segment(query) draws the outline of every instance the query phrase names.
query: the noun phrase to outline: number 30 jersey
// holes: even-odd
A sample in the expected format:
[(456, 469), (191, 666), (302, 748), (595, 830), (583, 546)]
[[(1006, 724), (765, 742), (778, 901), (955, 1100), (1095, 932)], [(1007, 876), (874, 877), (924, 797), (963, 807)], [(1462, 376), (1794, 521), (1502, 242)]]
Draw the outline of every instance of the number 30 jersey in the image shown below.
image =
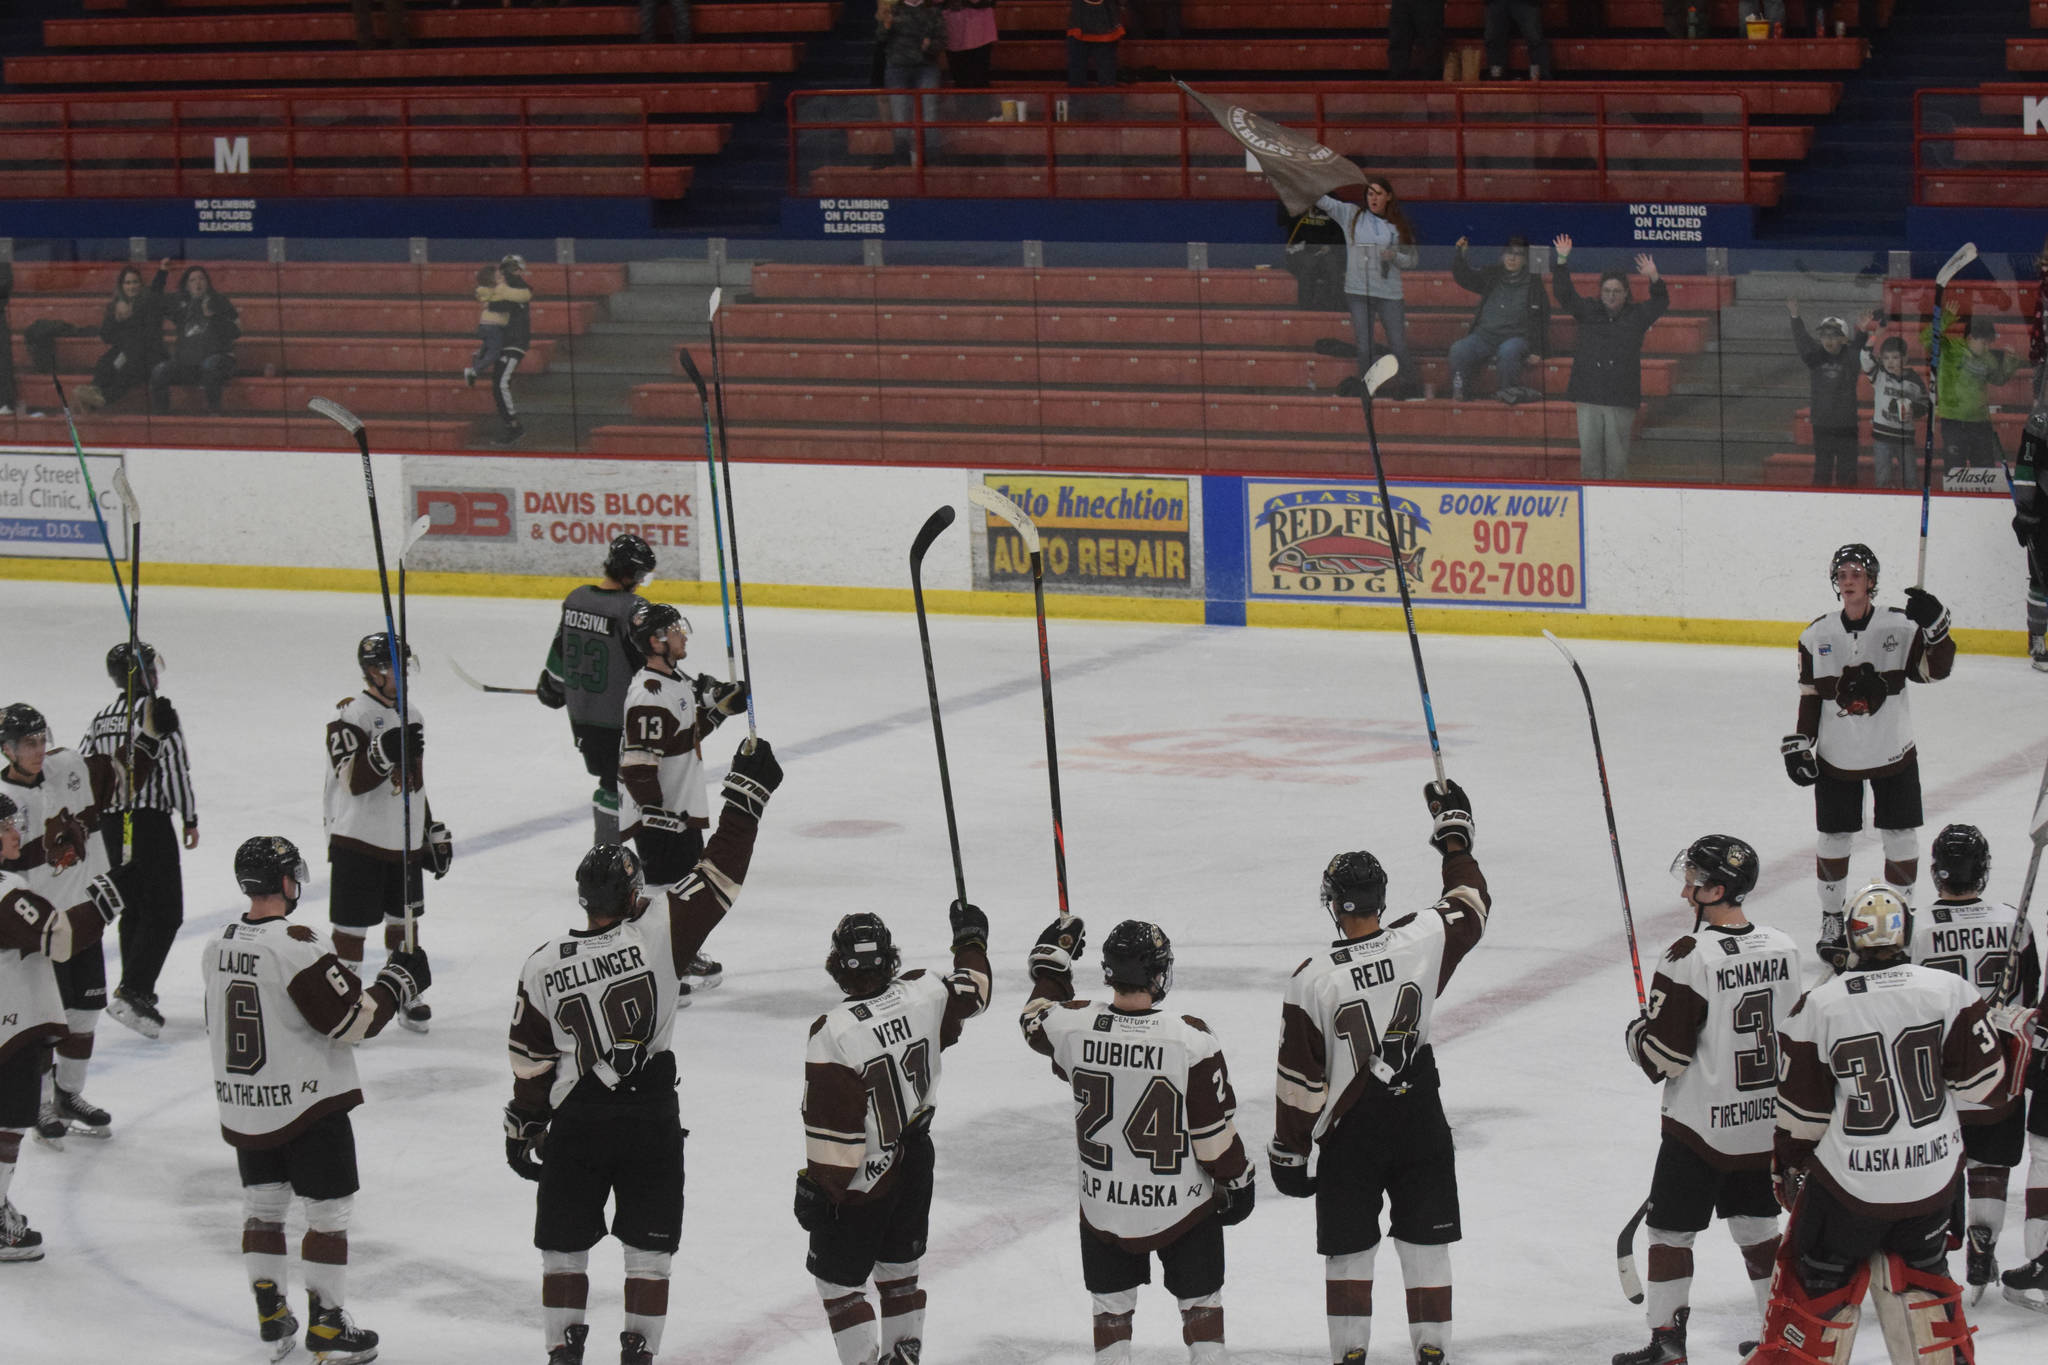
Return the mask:
[(1662, 1100), (1663, 1129), (1718, 1170), (1768, 1169), (1774, 1137), (1779, 1064), (1778, 1023), (1791, 1012), (1801, 993), (1801, 958), (1793, 939), (1776, 929), (1750, 923), (1735, 929), (1706, 925), (1674, 942), (1658, 965), (1651, 989), (1648, 1016), (1627, 1031), (1630, 1054), (1651, 1080), (1665, 1082)]
[(1128, 1012), (1104, 1002), (1054, 1000), (1049, 995), (1070, 993), (1070, 985), (1040, 976), (1020, 1023), (1030, 1047), (1051, 1058), (1054, 1074), (1071, 1085), (1074, 1103), (1082, 1223), (1104, 1241), (1132, 1252), (1149, 1252), (1169, 1244), (1210, 1212), (1218, 1185), (1237, 1179), (1248, 1162), (1234, 1123), (1235, 1100), (1220, 1045), (1200, 1019), (1158, 1011)]
[(858, 1202), (883, 1191), (897, 1164), (902, 1133), (920, 1111), (934, 1106), (942, 1051), (959, 1040), (964, 1022), (985, 1010), (990, 994), (990, 968), (984, 949), (972, 947), (955, 952), (953, 972), (940, 980), (919, 969), (905, 972), (877, 995), (847, 1001), (816, 1019), (806, 1046), (803, 1118), (809, 1174), (837, 1201)]

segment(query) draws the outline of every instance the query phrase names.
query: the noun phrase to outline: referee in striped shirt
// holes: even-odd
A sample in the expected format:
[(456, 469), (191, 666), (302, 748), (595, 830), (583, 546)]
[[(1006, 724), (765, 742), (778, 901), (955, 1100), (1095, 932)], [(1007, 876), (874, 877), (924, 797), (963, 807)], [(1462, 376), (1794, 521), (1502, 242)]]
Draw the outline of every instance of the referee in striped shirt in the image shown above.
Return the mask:
[[(108, 999), (107, 1014), (148, 1038), (157, 1038), (165, 1021), (157, 1006), (156, 982), (184, 918), (179, 836), (172, 815), (182, 816), (182, 844), (187, 850), (198, 847), (199, 827), (185, 738), (180, 728), (163, 735), (156, 769), (131, 802), (124, 791), (112, 811), (132, 810), (133, 844), (122, 883), (128, 906), (118, 925), (122, 967), (119, 984)], [(103, 754), (118, 759), (130, 736), (131, 651), (126, 641), (108, 651), (105, 668), (118, 691), (113, 701), (96, 714), (79, 748), (83, 755)], [(158, 654), (150, 644), (139, 644), (143, 667), (132, 679), (134, 702), (148, 706), (157, 693)], [(123, 820), (107, 819), (100, 830), (113, 866), (123, 866)]]

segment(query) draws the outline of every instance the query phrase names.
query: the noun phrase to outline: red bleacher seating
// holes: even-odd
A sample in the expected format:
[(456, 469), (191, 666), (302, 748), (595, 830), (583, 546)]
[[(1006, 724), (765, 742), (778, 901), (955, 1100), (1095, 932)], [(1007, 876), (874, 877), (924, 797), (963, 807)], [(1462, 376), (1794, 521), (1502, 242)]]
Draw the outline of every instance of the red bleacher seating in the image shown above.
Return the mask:
[[(344, 6), (329, 13), (305, 13), (45, 20), (43, 38), (48, 48), (232, 46), (272, 44), (352, 44), (357, 36), (353, 15)], [(638, 11), (630, 6), (564, 8), (417, 10), (408, 14), (408, 34), (416, 40), (441, 42), (603, 37), (627, 40), (638, 38)], [(699, 4), (692, 9), (694, 31), (704, 37), (774, 33), (812, 33), (830, 30), (839, 6), (827, 0)]]
[(57, 85), (98, 87), (166, 83), (209, 83), (259, 87), (334, 86), (375, 81), (434, 83), (453, 80), (511, 80), (555, 76), (615, 78), (795, 72), (799, 43), (717, 43), (424, 48), (283, 52), (218, 52), (24, 56), (5, 60), (6, 83), (21, 86)]
[[(1550, 44), (1558, 72), (1666, 73), (1752, 71), (1849, 71), (1862, 66), (1864, 44), (1859, 37), (1752, 40), (1738, 38), (1704, 39), (1556, 38)], [(1128, 39), (1119, 45), (1120, 65), (1183, 71), (1228, 71), (1233, 73), (1386, 70), (1385, 38), (1184, 39)], [(993, 69), (1008, 76), (1065, 71), (1064, 42), (1027, 39), (998, 43)], [(1510, 63), (1517, 68), (1527, 67), (1526, 51), (1517, 43)]]

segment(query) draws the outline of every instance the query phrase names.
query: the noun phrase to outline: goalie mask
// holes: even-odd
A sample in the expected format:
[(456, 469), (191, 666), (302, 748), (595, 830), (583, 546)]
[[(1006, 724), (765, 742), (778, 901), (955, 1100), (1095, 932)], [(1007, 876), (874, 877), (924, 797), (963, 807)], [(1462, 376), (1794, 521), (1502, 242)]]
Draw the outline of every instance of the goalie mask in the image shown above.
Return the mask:
[(1844, 909), (1846, 939), (1849, 947), (1859, 960), (1890, 956), (1903, 956), (1911, 944), (1912, 911), (1898, 892), (1887, 884), (1879, 882), (1868, 885), (1851, 897)]
[(1930, 866), (1935, 881), (1943, 892), (1952, 895), (1976, 895), (1982, 892), (1988, 882), (1991, 860), (1988, 842), (1977, 827), (1959, 823), (1945, 826), (1934, 839), (1931, 850)]
[(1379, 914), (1385, 909), (1387, 876), (1383, 867), (1374, 855), (1364, 850), (1337, 854), (1327, 865), (1321, 877), (1321, 902), (1335, 922), (1339, 914), (1366, 916)]
[(1850, 543), (1842, 546), (1832, 556), (1830, 567), (1830, 584), (1835, 585), (1843, 568), (1852, 566), (1861, 568), (1868, 575), (1871, 596), (1876, 596), (1879, 578), (1879, 562), (1873, 551), (1863, 543)]
[(1169, 993), (1173, 979), (1173, 953), (1169, 939), (1158, 926), (1143, 921), (1126, 920), (1114, 927), (1103, 943), (1100, 952), (1105, 984), (1123, 989), (1149, 991), (1155, 1004)]
[[(310, 878), (306, 864), (295, 843), (281, 836), (257, 836), (244, 841), (234, 855), (233, 868), (241, 892), (251, 897), (284, 895), (287, 911), (294, 910)], [(285, 878), (290, 878), (294, 885), (288, 895), (285, 890)]]

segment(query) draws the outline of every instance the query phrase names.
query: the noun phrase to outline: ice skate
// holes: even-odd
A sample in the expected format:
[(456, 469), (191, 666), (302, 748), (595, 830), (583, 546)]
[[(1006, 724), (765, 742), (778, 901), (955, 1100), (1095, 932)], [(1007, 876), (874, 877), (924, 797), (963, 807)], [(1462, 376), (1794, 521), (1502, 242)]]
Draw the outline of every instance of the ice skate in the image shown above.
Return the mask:
[(1416, 1365), (1446, 1365), (1447, 1357), (1442, 1349), (1433, 1345), (1423, 1345), (1417, 1350)]
[(58, 1086), (55, 1090), (57, 1112), (66, 1122), (68, 1135), (72, 1135), (102, 1139), (110, 1137), (111, 1115), (80, 1096)]
[(160, 1035), (164, 1020), (147, 999), (124, 989), (117, 989), (111, 995), (106, 1010), (109, 1017), (147, 1038), (156, 1040)]
[(897, 1342), (893, 1348), (881, 1358), (879, 1365), (920, 1365), (921, 1355), (921, 1338), (906, 1338)]
[(722, 983), (722, 964), (698, 953), (684, 970), (683, 975), (695, 989), (711, 989)]
[(1974, 1305), (1982, 1300), (1989, 1285), (1998, 1279), (1998, 1268), (1995, 1253), (1995, 1234), (1992, 1229), (1982, 1226), (1972, 1226), (1967, 1229), (1966, 1256), (1966, 1283), (1971, 1289), (1970, 1303)]
[(1346, 1352), (1338, 1365), (1365, 1365), (1367, 1354), (1364, 1348), (1352, 1348)]
[(648, 1350), (644, 1336), (638, 1332), (625, 1331), (620, 1334), (620, 1365), (653, 1365), (654, 1358), (652, 1352)]
[(589, 1330), (587, 1324), (571, 1324), (565, 1328), (565, 1343), (551, 1348), (548, 1359), (548, 1365), (584, 1365), (584, 1346)]
[(10, 1201), (0, 1202), (0, 1262), (24, 1262), (41, 1260), (44, 1254), (41, 1234), (29, 1227), (26, 1219)]
[(64, 1139), (68, 1131), (68, 1125), (59, 1110), (54, 1098), (45, 1098), (40, 1102), (36, 1123), (36, 1138), (38, 1142), (56, 1151), (64, 1151)]
[(1681, 1306), (1674, 1311), (1672, 1325), (1668, 1327), (1652, 1328), (1650, 1342), (1644, 1347), (1637, 1350), (1615, 1354), (1612, 1358), (1613, 1365), (1682, 1365), (1687, 1360), (1686, 1347), (1686, 1324), (1690, 1308)]
[(289, 1309), (286, 1297), (274, 1280), (263, 1279), (253, 1282), (252, 1288), (256, 1299), (260, 1339), (272, 1349), (272, 1361), (282, 1360), (296, 1349), (299, 1322)]
[(309, 1292), (309, 1321), (304, 1344), (314, 1359), (328, 1365), (364, 1365), (378, 1356), (378, 1333), (356, 1327), (343, 1308), (323, 1306), (315, 1295)]
[(2024, 1265), (2004, 1273), (2001, 1280), (2005, 1299), (2014, 1304), (2037, 1312), (2048, 1313), (2048, 1251)]

